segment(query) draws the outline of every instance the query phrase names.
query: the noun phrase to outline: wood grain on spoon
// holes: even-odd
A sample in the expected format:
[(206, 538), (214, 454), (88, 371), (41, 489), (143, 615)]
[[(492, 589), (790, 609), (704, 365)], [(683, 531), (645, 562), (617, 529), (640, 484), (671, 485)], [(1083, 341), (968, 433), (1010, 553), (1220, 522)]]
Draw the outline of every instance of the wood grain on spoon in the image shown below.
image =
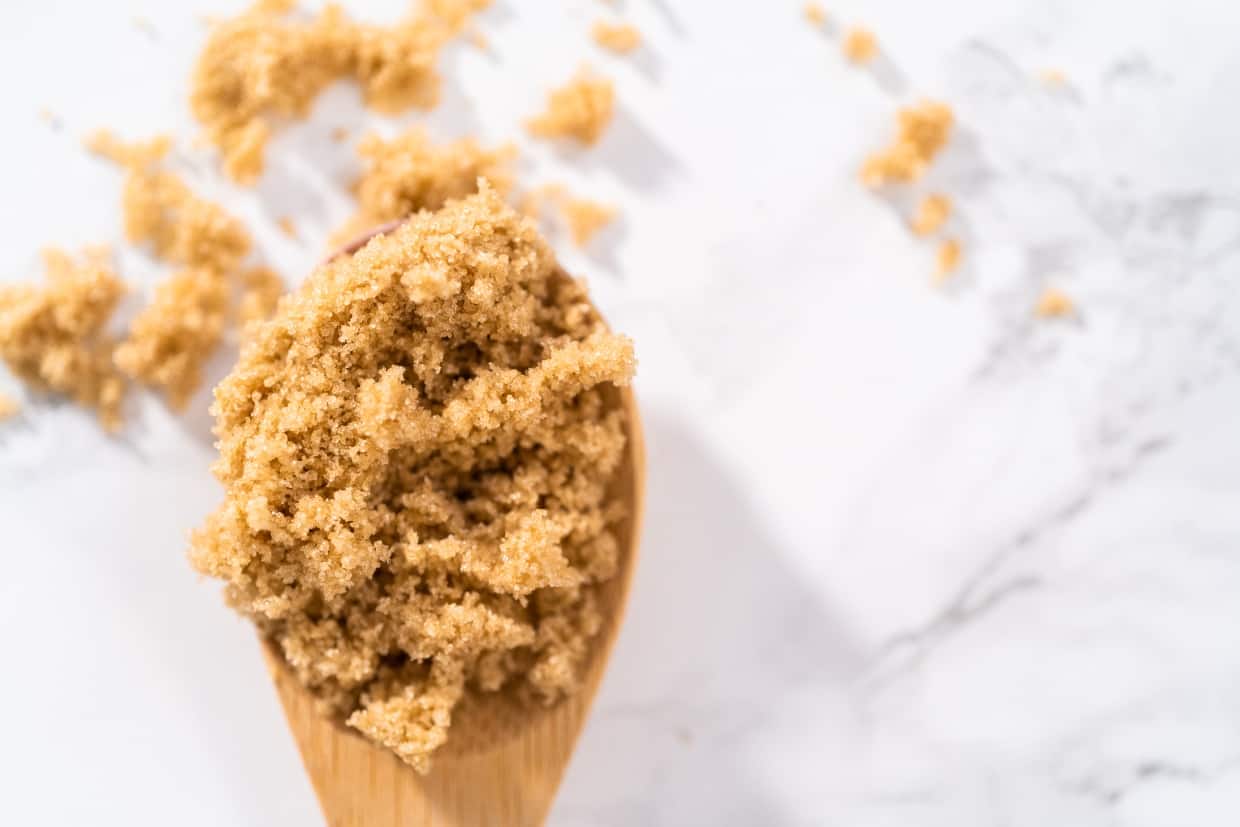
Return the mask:
[[(613, 390), (626, 412), (626, 456), (612, 483), (612, 496), (627, 504), (627, 517), (616, 529), (621, 552), (616, 576), (599, 587), (598, 598), (606, 620), (588, 660), (581, 687), (575, 695), (545, 710), (521, 705), (502, 692), (469, 697), (454, 713), (448, 741), (434, 756), (431, 772), (422, 777), (390, 752), (318, 713), (314, 697), (302, 687), (273, 646), (264, 641), (263, 653), (304, 764), (330, 827), (522, 827), (544, 823), (601, 681), (621, 624), (637, 558), (643, 504), (645, 453), (638, 408), (631, 388)], [(332, 257), (353, 253), (374, 236), (394, 229), (400, 222), (380, 228), (339, 249)]]

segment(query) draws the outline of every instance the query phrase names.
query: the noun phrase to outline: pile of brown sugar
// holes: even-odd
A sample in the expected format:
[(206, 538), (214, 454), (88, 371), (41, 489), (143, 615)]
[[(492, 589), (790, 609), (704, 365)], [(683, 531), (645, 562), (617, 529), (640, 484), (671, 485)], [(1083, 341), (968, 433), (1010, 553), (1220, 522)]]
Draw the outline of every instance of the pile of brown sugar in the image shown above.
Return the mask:
[(111, 360), (114, 343), (103, 330), (126, 288), (109, 266), (107, 251), (94, 248), (75, 258), (57, 250), (45, 251), (46, 286), (24, 285), (0, 286), (0, 357), (18, 378), (36, 388), (68, 396), (78, 403), (96, 411), (105, 428), (113, 431), (120, 426), (125, 381)]
[(324, 264), (258, 329), (234, 370), (216, 389), (215, 412), (221, 457), (214, 470), (227, 489), (225, 500), (193, 537), (192, 560), (199, 571), (226, 580), (228, 600), (276, 643), (299, 680), (337, 716), (421, 771), (448, 734), (453, 708), (468, 694), (503, 691), (533, 703), (551, 703), (576, 689), (592, 639), (602, 627), (595, 589), (616, 572), (619, 547), (613, 528), (625, 515), (607, 488), (625, 453), (624, 414), (613, 386), (627, 384), (635, 367), (630, 341), (607, 330), (581, 285), (564, 275), (531, 221), (519, 217), (485, 184), (479, 193), (417, 216), (353, 254)]
[(329, 4), (318, 16), (308, 19), (290, 17), (291, 0), (260, 0), (240, 16), (216, 22), (194, 69), (190, 101), (193, 114), (205, 129), (208, 140), (222, 152), (225, 173), (241, 183), (252, 182), (261, 174), (273, 117), (304, 117), (315, 98), (334, 81), (351, 77), (360, 84), (368, 106), (390, 114), (413, 107), (427, 109), (438, 102), (440, 79), (435, 65), (442, 46), (465, 27), (470, 14), (488, 6), (491, 0), (423, 0), (407, 18), (391, 26), (363, 24), (349, 19), (337, 5)]
[(586, 70), (582, 70), (567, 84), (554, 90), (549, 94), (546, 108), (543, 112), (527, 121), (526, 125), (529, 132), (536, 137), (549, 138), (568, 138), (587, 146), (597, 143), (612, 120), (614, 105), (614, 88), (611, 81), (597, 76)]

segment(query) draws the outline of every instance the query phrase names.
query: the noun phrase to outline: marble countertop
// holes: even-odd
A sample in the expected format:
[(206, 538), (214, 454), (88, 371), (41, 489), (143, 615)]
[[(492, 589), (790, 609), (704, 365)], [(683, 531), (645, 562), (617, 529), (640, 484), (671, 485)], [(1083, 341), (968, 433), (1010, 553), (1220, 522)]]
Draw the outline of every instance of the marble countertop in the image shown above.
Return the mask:
[[(631, 606), (612, 666), (550, 821), (555, 825), (846, 825), (850, 827), (1189, 827), (1233, 824), (1240, 809), (1240, 217), (1239, 7), (1221, 0), (852, 2), (827, 4), (838, 26), (871, 26), (885, 58), (869, 71), (844, 62), (837, 37), (810, 30), (797, 3), (625, 0), (618, 13), (641, 28), (649, 44), (636, 60), (603, 56), (587, 38), (603, 4), (500, 1), (481, 20), (492, 52), (458, 48), (445, 58), (445, 105), (423, 120), (436, 135), (504, 140), (582, 60), (615, 79), (621, 112), (605, 142), (591, 152), (567, 156), (523, 142), (525, 176), (619, 205), (624, 219), (586, 253), (560, 245), (616, 327), (635, 336), (650, 458), (648, 522)], [(109, 440), (77, 409), (28, 397), (20, 419), (0, 428), (0, 522), (5, 528), (0, 604), (6, 820), (15, 824), (314, 825), (320, 819), (248, 630), (184, 561), (185, 536), (220, 495), (207, 470), (212, 454), (205, 390), (184, 418), (142, 398), (123, 437)], [(198, 14), (238, 8), (239, 2), (13, 0), (0, 6), (0, 92), (7, 103), (2, 280), (34, 278), (39, 246), (119, 240), (117, 173), (81, 152), (80, 136), (100, 125), (138, 136), (167, 128), (191, 136), (184, 81), (204, 32)], [(346, 187), (357, 164), (327, 137), (333, 125), (365, 119), (355, 92), (341, 87), (277, 141), (272, 168), (254, 191), (221, 185), (206, 154), (185, 142), (179, 157), (194, 182), (252, 222), (267, 258), (287, 275), (306, 272), (320, 248), (279, 235), (274, 220), (295, 214), (303, 240), (320, 237), (349, 211)], [(895, 108), (925, 96), (952, 104), (960, 132), (925, 184), (955, 197), (966, 264), (945, 290), (931, 286), (934, 247), (908, 233), (900, 200), (877, 197), (857, 184), (859, 160), (890, 136)], [(1030, 308), (1051, 284), (1078, 302), (1075, 320), (1035, 320)], [(125, 251), (120, 266), (142, 295), (164, 272), (144, 255)], [(404, 0), (347, 3), (376, 20), (396, 14)]]

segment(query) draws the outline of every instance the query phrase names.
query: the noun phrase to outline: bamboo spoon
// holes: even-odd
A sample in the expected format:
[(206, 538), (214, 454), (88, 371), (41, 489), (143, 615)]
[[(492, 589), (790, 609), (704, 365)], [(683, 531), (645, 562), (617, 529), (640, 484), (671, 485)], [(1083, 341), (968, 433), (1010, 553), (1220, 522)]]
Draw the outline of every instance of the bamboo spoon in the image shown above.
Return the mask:
[[(466, 699), (455, 711), (447, 742), (434, 756), (430, 773), (422, 777), (387, 750), (374, 745), (355, 732), (317, 714), (314, 698), (301, 686), (270, 642), (263, 642), (264, 656), (292, 732), (329, 827), (520, 827), (543, 824), (601, 681), (620, 626), (636, 562), (643, 504), (645, 455), (639, 413), (631, 388), (616, 389), (616, 400), (626, 409), (627, 452), (612, 484), (612, 495), (627, 504), (628, 518), (616, 529), (621, 551), (617, 575), (600, 588), (598, 597), (606, 622), (594, 644), (579, 691), (546, 711), (524, 708), (502, 695)], [(392, 230), (395, 224), (380, 228), (342, 248), (332, 257), (353, 253), (375, 235)]]

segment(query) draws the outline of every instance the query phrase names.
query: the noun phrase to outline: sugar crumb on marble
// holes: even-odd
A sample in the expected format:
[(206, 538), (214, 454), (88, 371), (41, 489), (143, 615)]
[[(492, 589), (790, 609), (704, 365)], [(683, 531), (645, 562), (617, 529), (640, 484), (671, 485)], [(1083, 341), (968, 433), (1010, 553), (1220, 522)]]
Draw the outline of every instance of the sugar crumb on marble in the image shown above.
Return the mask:
[(1076, 311), (1075, 303), (1068, 294), (1058, 288), (1047, 287), (1040, 294), (1034, 308), (1034, 315), (1039, 318), (1047, 319), (1068, 317), (1074, 315)]
[(914, 234), (921, 236), (929, 236), (941, 229), (951, 216), (952, 210), (952, 201), (948, 196), (938, 193), (931, 193), (922, 198), (910, 223), (910, 227)]
[(615, 24), (599, 20), (592, 26), (591, 34), (593, 39), (600, 47), (617, 54), (628, 54), (640, 47), (642, 40), (640, 32), (636, 27), (630, 24), (619, 23)]
[(586, 69), (581, 69), (571, 81), (549, 92), (544, 111), (526, 121), (526, 129), (535, 137), (555, 139), (570, 139), (587, 146), (597, 143), (612, 120), (614, 108), (614, 90), (612, 82)]
[(908, 183), (918, 180), (949, 141), (954, 125), (954, 113), (948, 105), (934, 101), (925, 101), (902, 109), (897, 112), (897, 135), (890, 145), (866, 157), (861, 169), (861, 179), (868, 187), (879, 187), (888, 183)]
[(868, 63), (878, 55), (878, 44), (876, 36), (868, 29), (861, 27), (854, 27), (847, 31), (841, 44), (845, 57), (851, 62), (858, 64)]

